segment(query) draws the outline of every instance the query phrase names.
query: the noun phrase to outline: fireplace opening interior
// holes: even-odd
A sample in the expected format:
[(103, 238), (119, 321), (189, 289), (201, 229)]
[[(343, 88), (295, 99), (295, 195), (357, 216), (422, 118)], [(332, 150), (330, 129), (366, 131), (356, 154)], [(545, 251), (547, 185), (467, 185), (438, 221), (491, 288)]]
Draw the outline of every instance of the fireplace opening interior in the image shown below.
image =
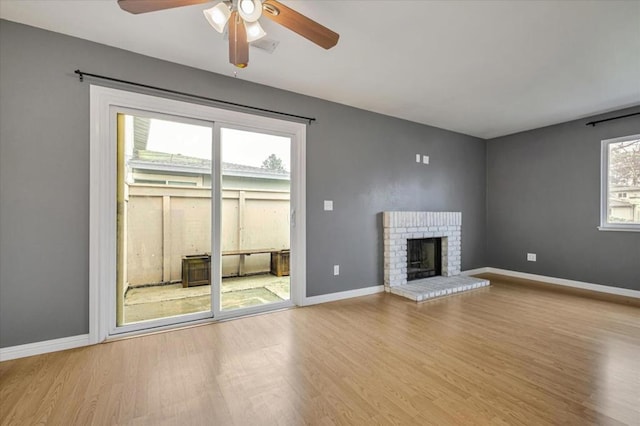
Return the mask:
[(441, 251), (441, 238), (426, 238), (422, 239), (407, 239), (407, 281), (415, 280), (425, 278), (441, 275), (441, 262), (442, 258)]

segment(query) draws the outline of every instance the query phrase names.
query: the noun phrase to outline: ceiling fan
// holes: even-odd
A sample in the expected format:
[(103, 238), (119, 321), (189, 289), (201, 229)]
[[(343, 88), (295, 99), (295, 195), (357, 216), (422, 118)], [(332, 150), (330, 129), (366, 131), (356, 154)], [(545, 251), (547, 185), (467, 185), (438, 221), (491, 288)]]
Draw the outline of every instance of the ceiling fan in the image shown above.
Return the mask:
[[(258, 40), (266, 35), (258, 21), (263, 16), (293, 31), (325, 49), (329, 49), (336, 45), (339, 38), (338, 34), (290, 8), (275, 0), (233, 0), (219, 2), (214, 6), (203, 11), (206, 19), (215, 30), (222, 34), (228, 22), (229, 48), (229, 62), (240, 68), (247, 67), (249, 60), (249, 43)], [(191, 5), (206, 3), (212, 0), (117, 0), (120, 8), (130, 13), (137, 14)]]

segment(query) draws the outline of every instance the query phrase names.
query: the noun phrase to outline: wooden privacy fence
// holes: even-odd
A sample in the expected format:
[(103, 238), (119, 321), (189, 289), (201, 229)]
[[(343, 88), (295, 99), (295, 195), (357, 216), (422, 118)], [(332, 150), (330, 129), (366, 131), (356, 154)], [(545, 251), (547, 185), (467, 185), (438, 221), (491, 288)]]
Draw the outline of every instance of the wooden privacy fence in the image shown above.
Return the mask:
[[(207, 254), (211, 252), (211, 191), (207, 188), (191, 187), (187, 188), (133, 184), (128, 186), (125, 210), (127, 240), (125, 282), (129, 285), (140, 285), (182, 280), (182, 259), (186, 256)], [(235, 190), (223, 190), (221, 210), (222, 237), (221, 242), (223, 252), (271, 249), (265, 253), (257, 253), (250, 256), (223, 256), (222, 276), (232, 276), (270, 271), (272, 258), (270, 251), (289, 250), (290, 233), (289, 228), (290, 194), (284, 191), (262, 190)]]

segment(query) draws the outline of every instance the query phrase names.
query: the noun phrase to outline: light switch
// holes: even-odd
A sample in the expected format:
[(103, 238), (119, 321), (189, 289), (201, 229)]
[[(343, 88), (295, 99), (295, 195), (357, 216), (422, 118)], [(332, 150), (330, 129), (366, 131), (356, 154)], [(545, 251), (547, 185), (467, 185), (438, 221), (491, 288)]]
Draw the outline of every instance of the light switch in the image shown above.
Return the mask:
[(334, 276), (338, 276), (340, 271), (339, 270), (339, 265), (334, 265)]
[(327, 211), (332, 211), (333, 209), (333, 201), (331, 200), (324, 200), (324, 210)]
[(420, 154), (416, 154), (416, 162), (419, 163), (421, 162), (421, 156)]
[(429, 156), (425, 155), (424, 156), (423, 154), (422, 159), (423, 164), (429, 164)]

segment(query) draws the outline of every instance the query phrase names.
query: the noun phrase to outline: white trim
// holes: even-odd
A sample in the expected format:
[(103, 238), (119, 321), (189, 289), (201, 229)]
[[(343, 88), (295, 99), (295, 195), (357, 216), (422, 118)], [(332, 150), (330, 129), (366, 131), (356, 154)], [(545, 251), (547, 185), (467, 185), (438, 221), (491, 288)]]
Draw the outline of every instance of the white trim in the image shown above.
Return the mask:
[[(485, 273), (489, 273), (543, 282), (550, 284), (582, 289), (634, 298), (640, 298), (640, 291), (565, 279), (489, 267), (483, 267), (470, 270), (462, 271), (460, 275), (475, 275)], [(4, 348), (0, 348), (0, 362), (18, 358), (64, 350), (93, 344), (89, 335), (82, 335)], [(380, 293), (385, 291), (383, 284), (364, 288), (304, 298), (302, 303), (296, 303), (300, 306), (307, 306)], [(118, 337), (130, 336), (152, 332), (183, 328), (187, 325), (183, 323), (172, 326), (162, 327), (144, 332), (124, 334)], [(216, 322), (222, 320), (222, 318), (195, 321), (190, 324), (197, 325)]]
[(379, 286), (374, 286), (357, 289), (321, 295), (309, 297), (305, 297), (303, 306), (307, 306), (324, 303), (357, 297), (365, 296), (374, 294), (384, 292), (384, 285), (377, 285)]
[(0, 348), (0, 362), (20, 358), (26, 357), (75, 348), (89, 345), (89, 334), (80, 335), (26, 344), (3, 348)]
[(291, 246), (290, 255), (290, 280), (296, 284), (291, 287), (291, 300), (294, 305), (303, 306), (307, 287), (306, 276), (307, 272), (306, 265), (306, 151), (306, 126), (299, 126), (295, 132), (292, 142), (291, 161), (292, 169), (290, 173), (291, 185), (291, 198), (293, 202), (290, 206), (291, 213), (290, 220), (291, 231), (290, 242)]
[(636, 224), (631, 225), (631, 224), (625, 226), (621, 224), (618, 224), (614, 225), (599, 226), (596, 228), (600, 231), (631, 232), (640, 232), (640, 226)]
[(482, 268), (488, 273), (498, 274), (512, 277), (544, 282), (545, 283), (569, 287), (583, 289), (597, 292), (617, 295), (634, 298), (640, 298), (640, 290), (635, 290), (609, 286), (553, 277), (514, 271), (490, 267), (486, 268)]
[[(115, 241), (113, 247), (104, 246), (109, 242), (111, 232), (115, 232), (115, 222), (109, 226), (109, 220), (104, 216), (115, 217), (115, 196), (105, 198), (104, 194), (115, 194), (115, 182), (111, 183), (109, 179), (104, 179), (110, 175), (109, 171), (115, 163), (115, 152), (111, 154), (109, 148), (109, 144), (102, 143), (102, 138), (109, 138), (111, 124), (109, 118), (110, 105), (106, 93), (96, 86), (90, 86), (90, 249), (89, 300), (90, 304), (89, 317), (89, 342), (93, 344), (103, 341), (108, 333), (108, 313), (101, 301), (107, 299), (108, 295), (101, 284), (110, 280), (115, 274), (115, 268), (106, 268), (104, 256), (108, 256), (115, 261)], [(114, 270), (109, 275), (109, 269)]]
[(460, 275), (469, 276), (479, 274), (488, 273), (491, 268), (485, 267), (481, 268), (478, 268), (470, 270), (461, 271)]

